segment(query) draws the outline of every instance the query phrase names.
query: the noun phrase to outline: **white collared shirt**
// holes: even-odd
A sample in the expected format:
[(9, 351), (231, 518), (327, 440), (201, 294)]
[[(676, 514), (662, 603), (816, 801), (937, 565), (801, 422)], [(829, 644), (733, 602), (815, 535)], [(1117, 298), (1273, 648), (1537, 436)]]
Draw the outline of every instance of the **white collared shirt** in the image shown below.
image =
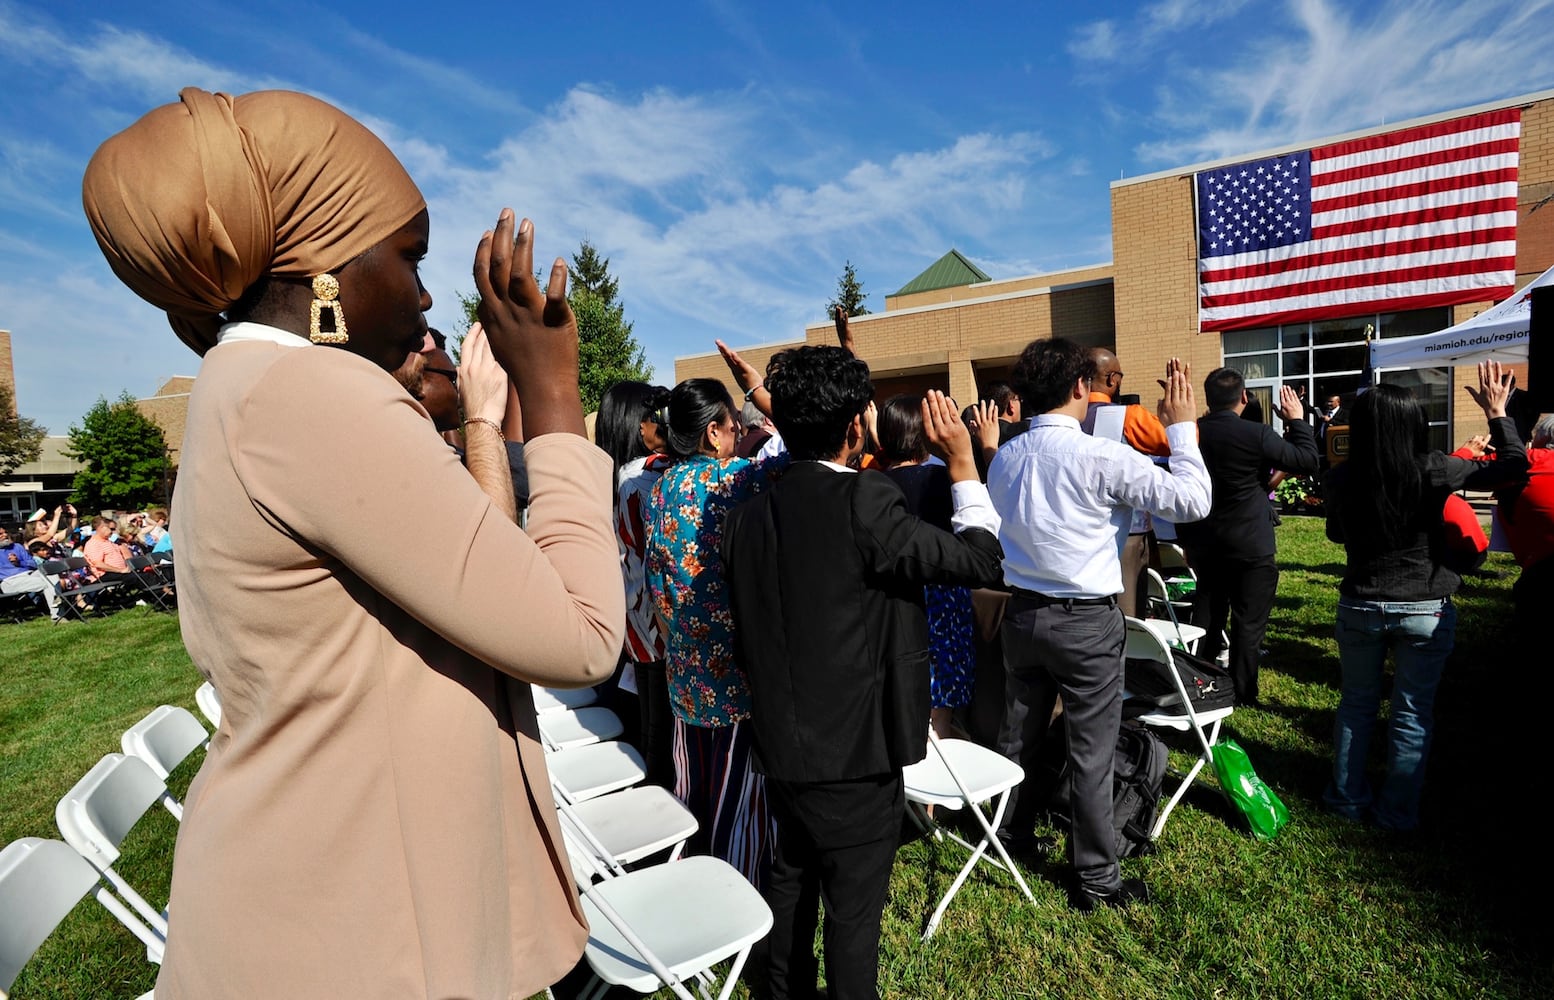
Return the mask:
[(1211, 510), (1211, 487), (1192, 422), (1175, 423), (1165, 428), (1171, 451), (1170, 471), (1155, 466), (1150, 459), (1122, 443), (1084, 434), (1076, 418), (1050, 412), (1033, 418), (1030, 430), (1000, 447), (989, 468), (987, 489), (1002, 524), (998, 536), (1004, 550), (1004, 579), (1009, 585), (1058, 598), (1094, 598), (1119, 594), (1123, 588), (1119, 553), (1135, 507), (1176, 522), (1200, 520)]
[(242, 321), (226, 323), (218, 330), (217, 345), (238, 342), (267, 342), (289, 347), (308, 347), (313, 346), (309, 339), (272, 326), (251, 322)]

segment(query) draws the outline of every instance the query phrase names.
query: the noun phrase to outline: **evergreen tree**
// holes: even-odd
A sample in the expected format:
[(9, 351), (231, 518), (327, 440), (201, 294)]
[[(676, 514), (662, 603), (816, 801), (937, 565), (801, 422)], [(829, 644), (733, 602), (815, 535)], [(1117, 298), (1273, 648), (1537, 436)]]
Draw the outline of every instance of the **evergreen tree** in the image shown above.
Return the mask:
[[(579, 338), (579, 388), (585, 412), (597, 410), (604, 391), (621, 380), (649, 381), (654, 373), (633, 335), (633, 323), (624, 319), (624, 305), (617, 300), (619, 280), (609, 273), (609, 259), (599, 255), (595, 247), (585, 239), (573, 256), (568, 278), (568, 299), (577, 323)], [(463, 331), (449, 339), (449, 353), (458, 361), (457, 345), (477, 318), (478, 295), (458, 293), (463, 319)], [(535, 275), (542, 294), (549, 279), (549, 269)]]
[(82, 419), (80, 426), (72, 425), (69, 431), (70, 442), (64, 453), (87, 466), (76, 474), (71, 501), (85, 510), (142, 508), (152, 502), (163, 486), (170, 467), (165, 439), (161, 428), (141, 412), (127, 391), (112, 403), (101, 397)]
[(22, 416), (17, 412), (12, 391), (8, 385), (0, 384), (0, 475), (9, 475), (21, 464), (37, 460), (41, 452), (41, 443), (47, 431), (37, 422)]
[(826, 316), (833, 317), (837, 306), (843, 307), (848, 316), (867, 315), (870, 311), (863, 304), (867, 296), (865, 289), (857, 276), (855, 268), (849, 261), (844, 263), (844, 270), (838, 281), (837, 291), (834, 297), (826, 303)]
[(598, 298), (607, 306), (615, 305), (619, 281), (608, 273), (609, 259), (601, 257), (589, 240), (583, 239), (578, 252), (572, 256), (573, 266), (570, 273), (571, 289), (569, 297), (581, 290)]

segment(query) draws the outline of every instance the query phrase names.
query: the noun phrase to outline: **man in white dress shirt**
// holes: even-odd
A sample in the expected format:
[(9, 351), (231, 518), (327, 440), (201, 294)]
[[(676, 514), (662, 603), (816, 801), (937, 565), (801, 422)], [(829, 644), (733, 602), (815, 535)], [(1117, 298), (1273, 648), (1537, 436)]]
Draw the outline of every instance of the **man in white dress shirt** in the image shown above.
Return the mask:
[(1001, 447), (990, 464), (987, 486), (1000, 518), (1005, 580), (1013, 591), (1001, 630), (1008, 681), (1000, 750), (1025, 768), (1028, 778), (1014, 799), (1001, 832), (1015, 850), (1030, 850), (1038, 802), (1031, 792), (1040, 749), (1058, 692), (1063, 695), (1073, 820), (1067, 846), (1075, 874), (1069, 896), (1072, 907), (1085, 911), (1148, 899), (1142, 880), (1120, 878), (1112, 819), (1113, 756), (1120, 726), (1125, 625), (1116, 597), (1123, 589), (1119, 554), (1135, 507), (1176, 522), (1200, 519), (1210, 510), (1210, 481), (1197, 447), (1193, 393), (1183, 365), (1171, 359), (1161, 413), (1171, 450), (1169, 471), (1122, 443), (1084, 434), (1080, 422), (1086, 415), (1096, 367), (1087, 350), (1071, 341), (1056, 339), (1028, 344), (1015, 367), (1013, 381), (1033, 418), (1029, 431)]

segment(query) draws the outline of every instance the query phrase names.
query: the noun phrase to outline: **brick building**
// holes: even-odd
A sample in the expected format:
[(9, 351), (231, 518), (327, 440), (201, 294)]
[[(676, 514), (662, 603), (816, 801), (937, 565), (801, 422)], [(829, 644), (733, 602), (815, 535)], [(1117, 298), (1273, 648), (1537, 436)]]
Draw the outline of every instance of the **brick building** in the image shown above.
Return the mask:
[[(1082, 268), (993, 281), (953, 250), (887, 298), (885, 311), (853, 320), (859, 352), (874, 372), (879, 396), (940, 387), (964, 404), (977, 396), (976, 386), (1005, 376), (1020, 349), (1030, 340), (1058, 336), (1114, 347), (1128, 376), (1124, 389), (1152, 402), (1158, 394), (1153, 381), (1171, 355), (1189, 360), (1197, 380), (1222, 363), (1240, 368), (1272, 420), (1270, 401), (1280, 384), (1304, 385), (1314, 402), (1334, 393), (1349, 395), (1360, 385), (1366, 327), (1382, 338), (1433, 332), (1471, 317), (1494, 303), (1485, 301), (1413, 308), (1406, 301), (1385, 312), (1360, 310), (1341, 318), (1284, 317), (1278, 325), (1222, 332), (1200, 331), (1197, 232), (1194, 175), (1203, 170), (1506, 108), (1522, 109), (1517, 182), (1516, 285), (1521, 287), (1554, 264), (1554, 205), (1538, 210), (1554, 191), (1554, 91), (1543, 92), (1324, 139), (1293, 141), (1286, 146), (1116, 181), (1111, 184), (1113, 261)], [(1411, 385), (1427, 405), (1437, 446), (1479, 432), (1483, 418), (1463, 388), (1471, 373), (1439, 368), (1383, 373), (1387, 380)], [(741, 349), (741, 354), (759, 368), (778, 350), (804, 343), (834, 343), (830, 323), (807, 326), (802, 339)], [(676, 358), (675, 378), (716, 377), (733, 384), (716, 352)]]

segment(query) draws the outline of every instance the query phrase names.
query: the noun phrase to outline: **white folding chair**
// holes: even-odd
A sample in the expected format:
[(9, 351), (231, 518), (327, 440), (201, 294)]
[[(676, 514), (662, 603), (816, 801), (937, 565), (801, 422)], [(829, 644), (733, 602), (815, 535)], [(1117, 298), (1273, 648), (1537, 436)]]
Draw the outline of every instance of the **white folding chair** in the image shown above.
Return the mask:
[[(1011, 791), (1024, 780), (1023, 768), (999, 753), (966, 740), (941, 740), (930, 730), (930, 753), (921, 761), (903, 769), (909, 815), (938, 842), (948, 838), (971, 852), (929, 919), (921, 939), (926, 940), (934, 934), (948, 906), (979, 861), (1007, 871), (1033, 906), (1037, 905), (1032, 892), (996, 834)], [(926, 811), (930, 806), (957, 810), (968, 807), (984, 833), (975, 846), (939, 824)], [(987, 802), (992, 804), (991, 817), (982, 808)], [(997, 859), (986, 855), (990, 847), (998, 854)]]
[(599, 860), (619, 870), (665, 849), (671, 849), (668, 861), (678, 860), (686, 842), (699, 828), (698, 820), (669, 792), (655, 784), (625, 789), (577, 803), (569, 803), (558, 794), (557, 806), (561, 813), (589, 833), (589, 846), (597, 851)]
[(1199, 640), (1206, 635), (1206, 630), (1199, 626), (1180, 623), (1177, 614), (1181, 602), (1172, 601), (1165, 581), (1157, 571), (1151, 568), (1146, 570), (1147, 601), (1146, 606), (1152, 609), (1158, 608), (1166, 614), (1165, 618), (1149, 616), (1140, 619), (1168, 644), (1175, 642), (1180, 648), (1196, 653)]
[(1163, 576), (1186, 576), (1196, 580), (1196, 573), (1191, 569), (1182, 547), (1175, 543), (1161, 540), (1157, 545), (1158, 556), (1161, 566), (1164, 571)]
[[(120, 844), (138, 822), (158, 801), (173, 812), (173, 804), (165, 786), (144, 760), (112, 752), (101, 759), (56, 805), (55, 820), (65, 841), (87, 860), (164, 942), (168, 931), (166, 914), (155, 909), (112, 867), (120, 855)], [(152, 960), (160, 962), (160, 952)]]
[(588, 1000), (601, 1000), (613, 985), (645, 995), (667, 986), (680, 1000), (697, 1000), (685, 981), (695, 978), (702, 1000), (710, 1000), (717, 981), (713, 967), (732, 958), (717, 1000), (729, 1000), (752, 946), (767, 935), (773, 924), (772, 913), (762, 897), (736, 869), (719, 859), (698, 856), (621, 874), (595, 858), (596, 848), (586, 845), (587, 830), (562, 813), (563, 834), (590, 929), (584, 955), (593, 973), (593, 981), (583, 995)]
[(1158, 839), (1170, 814), (1205, 767), (1212, 765), (1212, 747), (1218, 743), (1223, 721), (1233, 713), (1235, 707), (1231, 706), (1201, 712), (1196, 711), (1173, 661), (1170, 646), (1145, 623), (1128, 617), (1125, 653), (1126, 658), (1152, 661), (1161, 664), (1176, 688), (1176, 695), (1168, 700), (1165, 706), (1138, 716), (1137, 721), (1147, 726), (1192, 733), (1196, 738), (1200, 751), (1192, 767), (1180, 776), (1180, 783), (1159, 815), (1150, 835), (1151, 839)]
[(534, 706), (537, 713), (545, 713), (562, 710), (573, 710), (592, 705), (597, 701), (597, 694), (592, 687), (569, 689), (544, 687), (536, 684), (532, 686)]
[[(89, 893), (147, 946), (148, 954), (154, 949), (160, 961), (162, 941), (125, 909), (121, 901), (103, 884), (97, 872), (70, 847), (56, 840), (28, 837), (12, 842), (0, 850), (0, 1000), (6, 999), (21, 969), (76, 905)], [(139, 1000), (149, 1000), (153, 993), (147, 992)]]
[[(191, 754), (208, 746), (209, 737), (205, 729), (190, 712), (180, 707), (164, 705), (158, 707), (124, 733), (121, 739), (121, 746), (125, 754), (145, 761), (160, 780), (166, 782), (172, 771)], [(182, 805), (169, 794), (167, 808), (181, 821)]]
[(552, 784), (562, 798), (571, 803), (578, 803), (636, 785), (646, 777), (645, 765), (639, 751), (623, 742), (602, 742), (562, 751), (547, 751), (545, 761)]
[(210, 681), (206, 681), (197, 689), (195, 697), (197, 705), (201, 712), (211, 724), (212, 728), (219, 728), (222, 713), (220, 698)]
[(621, 720), (611, 710), (601, 707), (586, 707), (579, 709), (560, 709), (536, 715), (538, 728), (546, 744), (553, 750), (565, 750), (614, 739), (625, 731)]

